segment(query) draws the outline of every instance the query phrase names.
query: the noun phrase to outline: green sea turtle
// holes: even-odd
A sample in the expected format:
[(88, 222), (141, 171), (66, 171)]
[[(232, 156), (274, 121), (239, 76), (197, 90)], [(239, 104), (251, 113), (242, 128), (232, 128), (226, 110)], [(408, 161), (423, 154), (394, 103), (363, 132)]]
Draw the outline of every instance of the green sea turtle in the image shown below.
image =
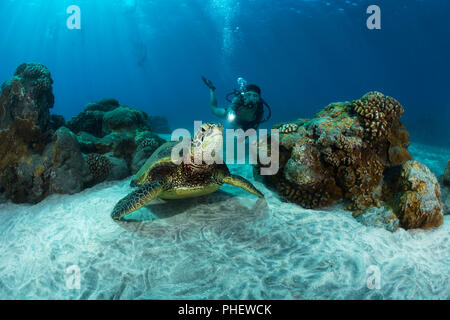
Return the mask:
[(111, 214), (112, 219), (121, 220), (125, 216), (139, 209), (156, 198), (167, 199), (178, 199), (201, 196), (215, 192), (224, 184), (230, 184), (241, 188), (259, 197), (265, 196), (243, 177), (231, 174), (226, 164), (206, 164), (203, 160), (201, 164), (194, 163), (194, 155), (199, 152), (203, 155), (222, 149), (223, 138), (222, 134), (223, 125), (206, 123), (202, 125), (196, 133), (191, 143), (190, 153), (186, 156), (191, 158), (190, 164), (184, 161), (179, 164), (174, 163), (171, 158), (172, 150), (179, 142), (168, 142), (159, 147), (146, 162), (132, 180), (130, 185), (140, 187), (120, 200), (115, 206)]

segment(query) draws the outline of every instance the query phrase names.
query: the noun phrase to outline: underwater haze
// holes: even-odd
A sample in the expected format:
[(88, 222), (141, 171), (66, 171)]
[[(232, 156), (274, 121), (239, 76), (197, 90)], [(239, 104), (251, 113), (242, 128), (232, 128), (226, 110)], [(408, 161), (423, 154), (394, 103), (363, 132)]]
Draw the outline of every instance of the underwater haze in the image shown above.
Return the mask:
[[(0, 115), (0, 299), (441, 299), (450, 300), (450, 0), (0, 0)], [(154, 198), (122, 221), (115, 221), (114, 211), (124, 199), (135, 205), (138, 171), (178, 127), (193, 131), (194, 121), (219, 122), (211, 109), (209, 90), (202, 81), (202, 75), (213, 81), (220, 107), (227, 107), (226, 94), (238, 88), (239, 77), (259, 86), (272, 111), (272, 118), (260, 127), (269, 129), (282, 122), (282, 172), (272, 186), (249, 164), (229, 164), (231, 175), (221, 179), (236, 182), (206, 196), (166, 201)], [(378, 91), (400, 102), (373, 92), (371, 98), (391, 106), (390, 129), (368, 120), (369, 108), (358, 111), (367, 92)], [(370, 30), (367, 25), (369, 5), (378, 5), (381, 11), (381, 29)], [(142, 112), (167, 119), (171, 130), (155, 132)], [(76, 4), (81, 10), (80, 29), (68, 29), (68, 7)], [(34, 106), (45, 119), (43, 127), (35, 118), (5, 117)], [(150, 193), (172, 187), (173, 177), (147, 182), (138, 192), (151, 185)], [(420, 203), (414, 227), (404, 227), (406, 212)], [(46, 112), (54, 93), (53, 115), (62, 115), (68, 123), (56, 125)], [(112, 127), (111, 123), (121, 124), (121, 115), (136, 117), (126, 129)], [(101, 114), (100, 131), (88, 116)], [(420, 200), (398, 204), (411, 194)], [(193, 165), (191, 180), (202, 179)], [(333, 105), (325, 109), (332, 102), (355, 101)], [(350, 207), (361, 199), (362, 207)], [(320, 111), (326, 116), (313, 118)]]
[[(237, 87), (236, 80), (240, 76), (262, 87), (263, 96), (273, 109), (272, 124), (288, 119), (311, 117), (319, 109), (331, 102), (357, 99), (368, 91), (376, 90), (395, 97), (406, 109), (403, 120), (414, 138), (425, 143), (449, 145), (450, 137), (447, 127), (450, 116), (450, 58), (450, 2), (443, 0), (415, 0), (377, 1), (382, 13), (381, 30), (368, 30), (366, 26), (366, 9), (374, 1), (358, 0), (189, 0), (1, 0), (0, 5), (0, 60), (0, 79), (8, 79), (21, 62), (40, 62), (50, 69), (54, 79), (55, 107), (52, 112), (64, 115), (68, 119), (82, 111), (86, 103), (106, 97), (115, 97), (122, 103), (144, 110), (150, 114), (158, 114), (168, 117), (173, 128), (191, 128), (194, 120), (215, 120), (210, 110), (208, 93), (200, 79), (200, 74), (212, 79), (218, 89), (219, 105), (224, 106), (226, 93)], [(81, 30), (68, 30), (66, 8), (74, 4), (81, 8)]]

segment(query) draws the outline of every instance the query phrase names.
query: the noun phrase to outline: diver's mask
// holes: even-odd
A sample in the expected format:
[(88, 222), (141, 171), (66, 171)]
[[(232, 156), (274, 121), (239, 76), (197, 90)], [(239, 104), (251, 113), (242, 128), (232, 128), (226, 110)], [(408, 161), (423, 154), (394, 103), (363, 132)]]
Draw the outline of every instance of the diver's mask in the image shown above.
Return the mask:
[(240, 89), (236, 90), (235, 91), (235, 95), (240, 99), (241, 103), (244, 107), (253, 107), (258, 104), (260, 100), (260, 95), (252, 91), (247, 90), (247, 81), (243, 78), (241, 77), (237, 79), (237, 81), (239, 88)]
[(260, 95), (252, 91), (247, 91), (243, 93), (244, 100), (244, 104), (247, 106), (252, 106), (257, 105), (260, 101)]

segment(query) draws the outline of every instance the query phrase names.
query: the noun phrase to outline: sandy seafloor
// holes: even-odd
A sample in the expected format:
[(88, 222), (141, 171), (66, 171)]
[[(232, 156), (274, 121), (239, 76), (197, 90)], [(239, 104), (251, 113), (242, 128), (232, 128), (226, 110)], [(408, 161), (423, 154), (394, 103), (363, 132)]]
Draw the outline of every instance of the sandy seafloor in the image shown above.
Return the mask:
[[(0, 299), (450, 299), (450, 218), (446, 215), (444, 225), (438, 229), (406, 231), (402, 229), (392, 233), (383, 229), (365, 226), (357, 222), (341, 204), (320, 210), (309, 210), (282, 201), (260, 183), (254, 183), (266, 196), (266, 202), (235, 187), (225, 186), (218, 192), (201, 198), (171, 201), (158, 200), (133, 214), (133, 219), (146, 220), (139, 222), (115, 223), (109, 216), (114, 204), (131, 190), (128, 179), (120, 182), (106, 182), (75, 195), (53, 195), (36, 205), (0, 204)], [(450, 151), (414, 144), (409, 148), (416, 159), (425, 163), (436, 175), (443, 173)], [(67, 267), (78, 265), (80, 272), (80, 289), (67, 288)], [(368, 268), (375, 265), (380, 271), (380, 289), (367, 288)], [(252, 180), (251, 166), (231, 165), (231, 171)]]

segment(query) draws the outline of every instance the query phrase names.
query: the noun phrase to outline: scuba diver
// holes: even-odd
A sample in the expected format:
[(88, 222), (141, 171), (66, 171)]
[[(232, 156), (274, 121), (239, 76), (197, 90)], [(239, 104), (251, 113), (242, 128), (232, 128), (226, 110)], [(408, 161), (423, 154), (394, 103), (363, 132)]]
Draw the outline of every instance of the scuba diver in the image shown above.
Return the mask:
[[(257, 85), (251, 84), (247, 85), (247, 82), (242, 78), (238, 79), (239, 90), (235, 90), (227, 95), (226, 98), (230, 105), (226, 108), (220, 108), (219, 109), (215, 92), (215, 87), (212, 82), (204, 77), (202, 77), (203, 82), (207, 85), (210, 90), (210, 101), (213, 113), (220, 118), (227, 120), (235, 126), (242, 128), (245, 131), (252, 128), (256, 130), (260, 124), (269, 120), (271, 116), (271, 111), (270, 107), (261, 96), (261, 90)], [(264, 106), (266, 106), (268, 110), (268, 115), (266, 119), (263, 119), (264, 111)]]

